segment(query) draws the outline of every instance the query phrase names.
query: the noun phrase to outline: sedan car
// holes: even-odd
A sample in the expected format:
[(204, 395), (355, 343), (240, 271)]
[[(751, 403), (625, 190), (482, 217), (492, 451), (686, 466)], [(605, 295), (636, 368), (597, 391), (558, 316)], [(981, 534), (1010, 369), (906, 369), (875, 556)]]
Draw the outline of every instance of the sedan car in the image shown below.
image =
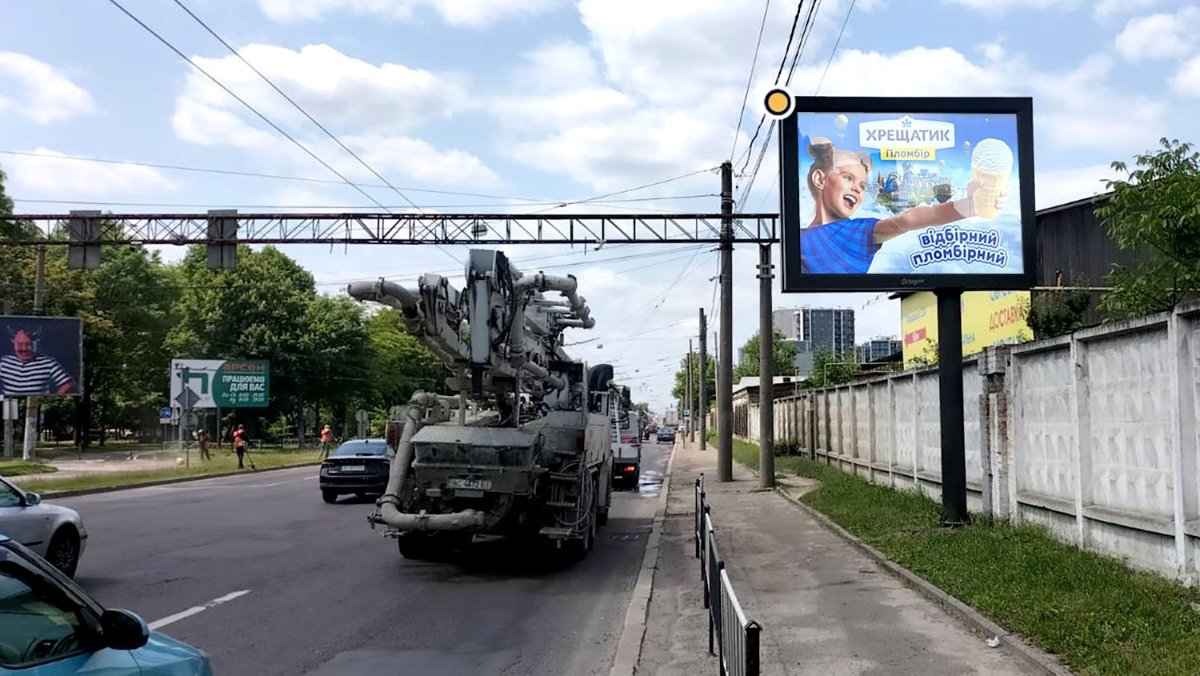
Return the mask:
[(335, 503), (341, 494), (355, 494), (361, 496), (372, 494), (381, 494), (386, 490), (390, 469), (389, 448), (385, 439), (367, 438), (346, 441), (339, 445), (322, 464), (319, 475), (319, 485), (323, 500), (328, 503)]
[(675, 430), (668, 426), (662, 426), (657, 433), (656, 440), (661, 443), (664, 442), (674, 442), (675, 438)]
[(143, 619), (130, 611), (104, 608), (69, 579), (46, 561), (7, 536), (0, 535), (0, 674), (20, 674), (24, 676), (64, 676), (70, 674), (105, 674), (111, 676), (131, 676), (151, 673), (166, 676), (212, 676), (211, 663), (203, 651), (151, 630)]
[(0, 477), (0, 531), (49, 561), (68, 577), (73, 578), (87, 540), (87, 533), (79, 514), (73, 509), (41, 502), (40, 496), (36, 493), (26, 492)]

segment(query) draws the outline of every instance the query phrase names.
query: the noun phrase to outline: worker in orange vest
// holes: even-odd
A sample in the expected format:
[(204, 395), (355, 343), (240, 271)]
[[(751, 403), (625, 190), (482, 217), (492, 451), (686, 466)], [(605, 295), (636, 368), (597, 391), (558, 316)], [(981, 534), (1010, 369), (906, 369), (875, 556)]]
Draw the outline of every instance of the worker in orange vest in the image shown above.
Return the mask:
[(238, 469), (244, 469), (243, 460), (246, 448), (246, 442), (244, 426), (239, 424), (233, 433), (233, 441), (238, 460)]
[(322, 459), (327, 458), (332, 444), (333, 439), (331, 430), (328, 424), (325, 424), (320, 434), (321, 448), (321, 455)]

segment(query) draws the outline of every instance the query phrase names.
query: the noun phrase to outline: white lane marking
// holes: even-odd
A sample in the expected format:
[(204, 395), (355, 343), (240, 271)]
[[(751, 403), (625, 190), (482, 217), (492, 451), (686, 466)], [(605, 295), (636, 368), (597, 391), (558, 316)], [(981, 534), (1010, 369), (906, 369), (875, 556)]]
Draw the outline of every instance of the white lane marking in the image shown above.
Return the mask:
[(250, 590), (240, 590), (217, 598), (199, 606), (195, 606), (152, 622), (148, 626), (150, 630), (154, 631), (171, 624), (209, 609), (236, 599), (250, 593)]

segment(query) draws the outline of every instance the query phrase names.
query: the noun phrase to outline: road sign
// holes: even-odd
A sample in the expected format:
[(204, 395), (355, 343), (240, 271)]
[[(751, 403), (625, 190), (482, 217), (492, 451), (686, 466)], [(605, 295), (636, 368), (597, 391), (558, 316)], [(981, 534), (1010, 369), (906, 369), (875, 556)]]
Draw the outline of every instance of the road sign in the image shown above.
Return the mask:
[(184, 409), (190, 409), (195, 407), (201, 400), (199, 395), (189, 388), (183, 388), (175, 399), (176, 402)]
[(366, 411), (361, 409), (356, 412), (356, 421), (360, 423), (365, 423), (369, 422), (369, 413)]
[(160, 422), (168, 422), (173, 418), (172, 411), (171, 407), (163, 407), (159, 409)]
[(16, 421), (19, 417), (19, 399), (13, 398), (0, 398), (0, 409), (2, 409), (0, 416), (3, 420), (11, 420)]
[(172, 360), (171, 373), (171, 400), (182, 402), (180, 398), (184, 390), (192, 392), (196, 397), (193, 407), (202, 409), (223, 408), (267, 408), (269, 401), (269, 362), (262, 360)]

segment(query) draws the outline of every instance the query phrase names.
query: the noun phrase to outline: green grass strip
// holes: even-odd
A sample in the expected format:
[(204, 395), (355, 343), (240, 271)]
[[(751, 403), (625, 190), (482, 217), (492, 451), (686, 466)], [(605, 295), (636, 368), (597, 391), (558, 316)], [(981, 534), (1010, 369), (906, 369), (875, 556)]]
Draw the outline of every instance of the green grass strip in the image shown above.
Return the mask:
[[(1076, 548), (1055, 539), (1039, 526), (979, 522), (962, 529), (945, 529), (939, 526), (940, 505), (921, 494), (889, 489), (819, 462), (792, 456), (776, 457), (777, 477), (795, 474), (821, 481), (821, 486), (800, 499), (893, 560), (1059, 658), (1080, 674), (1200, 674), (1200, 592), (1153, 574), (1136, 572), (1114, 559)], [(758, 468), (758, 446), (734, 439), (735, 458), (748, 467)]]
[(0, 461), (0, 476), (8, 478), (33, 474), (50, 473), (57, 471), (56, 467), (35, 462), (15, 461)]
[[(72, 477), (41, 479), (18, 482), (23, 490), (40, 493), (50, 496), (56, 492), (127, 486), (176, 478), (195, 477), (237, 471), (236, 456), (231, 452), (225, 451), (220, 453), (214, 452), (210, 460), (202, 461), (193, 452), (190, 467), (179, 466), (158, 470), (121, 472), (117, 471), (79, 475)], [(319, 451), (300, 452), (253, 452), (250, 458), (258, 470), (293, 465), (317, 463)], [(246, 472), (250, 472), (250, 462), (246, 461)]]

